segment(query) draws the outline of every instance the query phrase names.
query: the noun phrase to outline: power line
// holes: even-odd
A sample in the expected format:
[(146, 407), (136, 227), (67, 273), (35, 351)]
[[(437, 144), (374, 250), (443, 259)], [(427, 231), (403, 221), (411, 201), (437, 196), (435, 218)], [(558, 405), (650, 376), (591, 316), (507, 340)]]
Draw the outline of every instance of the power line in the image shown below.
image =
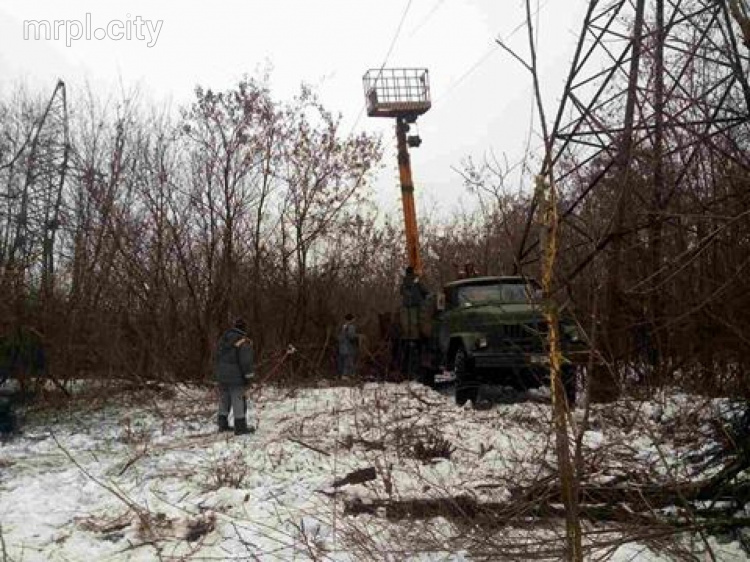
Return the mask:
[(487, 51), (478, 59), (456, 80), (451, 83), (443, 94), (433, 101), (433, 108), (441, 101), (448, 97), (459, 85), (491, 56), (497, 49), (497, 45), (493, 43), (488, 51)]
[[(376, 86), (381, 75), (394, 48), (413, 0), (408, 0), (390, 44), (376, 77), (373, 87)], [(364, 102), (363, 104), (349, 134), (351, 135), (358, 124), (364, 112), (366, 105)]]
[(444, 4), (445, 0), (438, 0), (434, 6), (428, 14), (422, 20), (412, 31), (408, 38), (414, 37), (426, 24), (443, 4)]
[[(441, 95), (433, 101), (433, 108), (440, 101), (445, 99), (467, 78), (478, 68), (488, 60), (492, 54), (496, 51), (499, 46), (496, 39), (493, 39), (493, 42), (489, 49), (480, 56), (457, 80), (453, 81)], [(520, 30), (527, 24), (526, 17), (519, 24), (508, 33), (505, 37), (499, 40), (503, 43), (509, 40)], [(536, 10), (532, 17), (538, 15), (544, 7), (548, 4), (550, 0), (546, 0), (543, 5), (538, 5)]]
[(390, 45), (387, 53), (380, 68), (378, 76), (376, 79), (376, 84), (392, 52), (401, 31), (402, 27), (412, 3), (412, 0), (408, 0), (407, 4), (403, 12), (397, 28)]

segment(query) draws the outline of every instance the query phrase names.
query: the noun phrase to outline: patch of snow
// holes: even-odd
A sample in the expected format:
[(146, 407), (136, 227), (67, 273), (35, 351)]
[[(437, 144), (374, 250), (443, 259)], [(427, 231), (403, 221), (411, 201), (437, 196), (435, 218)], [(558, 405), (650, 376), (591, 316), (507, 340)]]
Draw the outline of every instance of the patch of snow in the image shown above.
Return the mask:
[[(177, 398), (72, 414), (53, 423), (29, 420), (25, 435), (0, 448), (0, 520), (9, 560), (151, 560), (157, 557), (235, 559), (356, 561), (376, 551), (389, 560), (472, 560), (472, 549), (464, 543), (466, 530), (441, 517), (401, 521), (370, 514), (351, 516), (343, 513), (347, 500), (425, 500), (465, 496), (484, 502), (509, 502), (513, 491), (548, 473), (556, 464), (549, 404), (531, 402), (508, 404), (483, 411), (457, 407), (452, 398), (417, 384), (367, 384), (361, 387), (337, 387), (322, 383), (317, 389), (294, 390), (264, 388), (251, 415), (259, 427), (255, 435), (217, 434), (212, 392), (181, 389)], [(596, 457), (598, 472), (592, 479), (607, 482), (627, 474), (629, 464), (651, 472), (654, 478), (672, 477), (676, 468), (686, 469), (683, 448), (671, 438), (665, 424), (693, 416), (693, 403), (685, 396), (639, 405), (643, 423), (631, 424), (632, 403), (596, 408), (583, 441), (585, 456)], [(542, 545), (550, 530), (544, 526), (502, 530), (495, 539)], [(642, 545), (626, 544), (615, 550), (612, 560), (664, 560)], [(334, 487), (335, 483), (355, 470), (374, 468), (375, 478)], [(717, 551), (747, 558), (737, 544), (716, 544)]]

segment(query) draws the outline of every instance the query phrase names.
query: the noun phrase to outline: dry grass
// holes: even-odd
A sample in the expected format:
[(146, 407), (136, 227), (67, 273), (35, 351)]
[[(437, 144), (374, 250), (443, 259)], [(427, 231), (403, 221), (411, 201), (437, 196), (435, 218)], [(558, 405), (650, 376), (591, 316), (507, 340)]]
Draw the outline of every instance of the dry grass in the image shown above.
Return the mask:
[(398, 428), (394, 435), (397, 449), (402, 456), (415, 459), (425, 463), (431, 462), (435, 459), (450, 459), (456, 447), (435, 428), (431, 427), (406, 427), (404, 428)]
[(221, 488), (233, 488), (240, 489), (248, 474), (248, 468), (242, 450), (237, 450), (226, 456), (220, 457), (210, 462), (206, 470), (203, 488), (206, 491), (215, 491)]

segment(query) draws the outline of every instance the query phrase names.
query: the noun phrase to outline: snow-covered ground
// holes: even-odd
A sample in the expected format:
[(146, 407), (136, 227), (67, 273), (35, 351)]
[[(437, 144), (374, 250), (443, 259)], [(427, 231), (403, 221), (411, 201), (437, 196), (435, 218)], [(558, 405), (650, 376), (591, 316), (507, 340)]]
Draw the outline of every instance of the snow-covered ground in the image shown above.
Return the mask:
[[(368, 384), (362, 387), (325, 387), (296, 390), (264, 388), (251, 418), (258, 424), (257, 434), (239, 437), (216, 433), (212, 392), (180, 388), (170, 397), (145, 394), (123, 399), (118, 406), (30, 414), (22, 435), (0, 447), (0, 560), (152, 560), (156, 559), (239, 560), (481, 560), (559, 557), (564, 523), (553, 519), (542, 523), (521, 513), (513, 522), (495, 529), (455, 514), (396, 517), (383, 508), (365, 509), (379, 500), (407, 501), (467, 497), (476, 502), (502, 504), (513, 500), (515, 491), (549, 474), (555, 462), (554, 444), (549, 435), (550, 405), (529, 401), (478, 410), (456, 407), (451, 397), (416, 384)], [(674, 395), (657, 402), (622, 402), (593, 410), (590, 429), (584, 436), (585, 463), (594, 483), (622, 482), (634, 466), (653, 481), (694, 477), (700, 461), (684, 461), (714, 444), (699, 437), (713, 416), (723, 416), (723, 401), (698, 405), (694, 397)], [(636, 541), (619, 545), (625, 530), (587, 523), (590, 559), (672, 561), (675, 545), (656, 550), (643, 532)], [(701, 557), (710, 552), (719, 560), (747, 560), (735, 537), (708, 537), (677, 540), (678, 546)], [(364, 476), (358, 484), (352, 473)]]

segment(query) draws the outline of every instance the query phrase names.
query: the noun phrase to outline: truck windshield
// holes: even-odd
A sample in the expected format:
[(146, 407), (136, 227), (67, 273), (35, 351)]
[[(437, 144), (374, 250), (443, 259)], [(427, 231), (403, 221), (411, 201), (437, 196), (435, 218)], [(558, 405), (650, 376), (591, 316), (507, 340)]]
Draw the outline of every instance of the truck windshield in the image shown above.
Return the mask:
[(457, 301), (459, 306), (468, 306), (492, 303), (526, 303), (530, 301), (535, 301), (541, 299), (541, 292), (537, 287), (531, 284), (523, 283), (502, 283), (504, 284), (473, 285), (462, 287), (458, 290)]

